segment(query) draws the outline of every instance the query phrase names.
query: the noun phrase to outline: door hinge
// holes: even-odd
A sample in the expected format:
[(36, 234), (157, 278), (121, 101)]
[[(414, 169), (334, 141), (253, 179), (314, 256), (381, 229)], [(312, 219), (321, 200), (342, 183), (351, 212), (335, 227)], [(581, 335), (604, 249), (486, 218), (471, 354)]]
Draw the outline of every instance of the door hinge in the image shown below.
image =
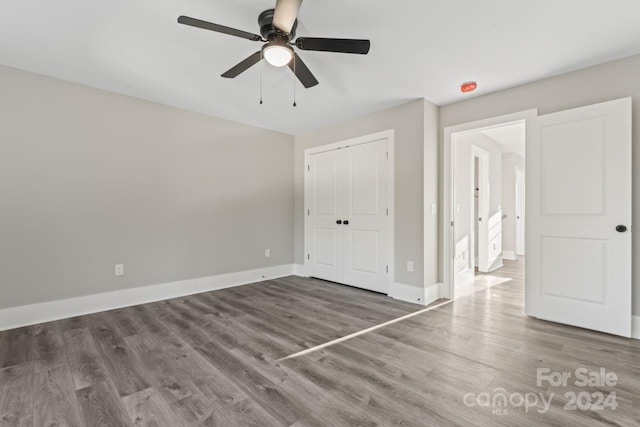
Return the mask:
[(307, 170), (310, 171), (310, 165), (307, 165)]
[(386, 151), (386, 158), (389, 159), (389, 153), (390, 152)]
[(390, 272), (389, 271), (389, 267), (387, 264), (386, 269), (386, 273)]
[(454, 225), (454, 221), (451, 221), (450, 224), (452, 228)]
[(386, 212), (386, 216), (389, 216), (389, 210), (387, 207)]
[(307, 260), (310, 260), (310, 254), (307, 254)]
[(307, 215), (310, 216), (310, 209), (307, 210)]

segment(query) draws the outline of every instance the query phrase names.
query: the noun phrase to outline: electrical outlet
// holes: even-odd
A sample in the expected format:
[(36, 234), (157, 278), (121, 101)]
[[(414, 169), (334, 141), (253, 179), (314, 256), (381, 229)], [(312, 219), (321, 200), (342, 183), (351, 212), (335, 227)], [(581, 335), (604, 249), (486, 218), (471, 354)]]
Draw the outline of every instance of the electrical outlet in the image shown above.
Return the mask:
[(270, 257), (271, 253), (270, 254), (270, 249), (265, 249), (265, 257), (268, 258)]
[(413, 272), (414, 270), (414, 263), (412, 261), (408, 261), (407, 264), (407, 271), (409, 272)]
[(124, 264), (116, 264), (115, 267), (115, 276), (123, 276), (124, 274)]

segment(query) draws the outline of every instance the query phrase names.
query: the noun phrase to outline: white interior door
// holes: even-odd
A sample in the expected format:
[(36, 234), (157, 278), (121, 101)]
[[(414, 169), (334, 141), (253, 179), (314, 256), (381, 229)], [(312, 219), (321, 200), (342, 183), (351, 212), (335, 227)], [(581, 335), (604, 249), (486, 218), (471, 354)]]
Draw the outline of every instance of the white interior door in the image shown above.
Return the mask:
[(515, 199), (516, 203), (515, 212), (516, 216), (515, 220), (516, 230), (516, 254), (519, 256), (525, 256), (525, 199), (526, 201), (525, 192), (525, 173), (521, 170), (516, 170), (516, 195)]
[(488, 271), (492, 271), (503, 265), (497, 263), (502, 254), (502, 210), (498, 209), (494, 214), (490, 216), (487, 222), (488, 246), (487, 250), (488, 254)]
[(344, 276), (344, 233), (343, 226), (338, 224), (344, 213), (345, 188), (342, 184), (345, 176), (344, 172), (346, 161), (345, 157), (340, 155), (340, 150), (334, 150), (315, 154), (310, 157), (309, 172), (310, 176), (309, 189), (308, 228), (307, 232), (308, 244), (308, 273), (312, 276), (332, 281), (341, 282)]
[(619, 100), (538, 117), (527, 123), (526, 167), (527, 171), (526, 278), (525, 308), (528, 315), (543, 319), (629, 337), (631, 333), (631, 186), (632, 180), (631, 145), (631, 98)]
[(319, 278), (388, 294), (388, 252), (389, 248), (388, 193), (388, 138), (382, 138), (367, 143), (357, 144), (311, 154), (309, 160), (307, 192), (307, 275)]
[(345, 220), (349, 223), (343, 226), (345, 233), (345, 256), (344, 283), (384, 293), (388, 292), (386, 269), (387, 247), (387, 193), (387, 140), (359, 145), (341, 151), (346, 158), (346, 181), (344, 186), (346, 193)]
[(472, 169), (475, 158), (478, 158), (478, 223), (477, 225), (478, 235), (474, 237), (478, 240), (478, 270), (481, 272), (489, 272), (491, 264), (491, 253), (490, 246), (492, 243), (490, 232), (490, 223), (490, 159), (489, 152), (478, 147), (472, 145)]

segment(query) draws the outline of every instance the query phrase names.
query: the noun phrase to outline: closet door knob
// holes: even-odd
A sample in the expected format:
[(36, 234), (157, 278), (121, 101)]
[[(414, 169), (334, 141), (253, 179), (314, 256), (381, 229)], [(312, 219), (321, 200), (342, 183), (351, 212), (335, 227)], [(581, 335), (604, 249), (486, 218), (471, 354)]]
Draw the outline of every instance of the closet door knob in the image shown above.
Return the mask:
[(616, 227), (616, 231), (622, 233), (626, 232), (627, 231), (627, 227), (624, 225), (619, 225)]
[(349, 221), (347, 220), (346, 220), (342, 223), (345, 225), (349, 225)]
[(342, 223), (342, 220), (338, 220), (335, 222), (339, 225), (343, 224)]

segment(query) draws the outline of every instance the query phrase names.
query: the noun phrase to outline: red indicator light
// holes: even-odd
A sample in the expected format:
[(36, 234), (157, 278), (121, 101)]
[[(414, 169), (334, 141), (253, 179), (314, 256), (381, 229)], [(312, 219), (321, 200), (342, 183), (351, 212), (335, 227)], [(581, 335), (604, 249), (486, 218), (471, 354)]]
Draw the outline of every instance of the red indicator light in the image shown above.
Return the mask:
[(478, 86), (476, 82), (467, 82), (461, 85), (461, 92), (464, 93), (468, 93), (472, 92), (476, 90)]

